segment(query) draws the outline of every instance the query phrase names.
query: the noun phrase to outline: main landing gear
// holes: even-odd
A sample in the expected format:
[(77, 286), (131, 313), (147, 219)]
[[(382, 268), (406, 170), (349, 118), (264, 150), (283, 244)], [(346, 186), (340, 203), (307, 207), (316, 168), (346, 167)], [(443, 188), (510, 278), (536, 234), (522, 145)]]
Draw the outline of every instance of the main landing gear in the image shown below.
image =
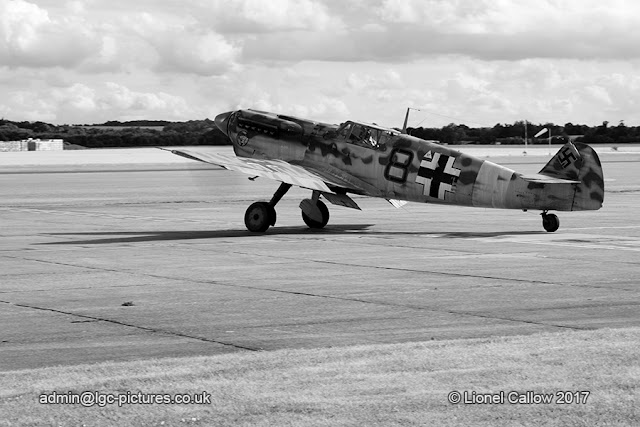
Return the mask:
[(271, 226), (275, 225), (277, 217), (275, 209), (275, 206), (292, 186), (291, 184), (286, 183), (282, 183), (269, 202), (256, 202), (250, 205), (245, 214), (245, 225), (248, 230), (254, 232), (264, 232)]
[[(252, 232), (264, 232), (271, 226), (275, 225), (277, 217), (275, 209), (276, 205), (292, 186), (291, 184), (282, 183), (269, 202), (256, 202), (250, 205), (246, 211), (244, 220), (247, 229)], [(313, 191), (312, 198), (303, 200), (300, 204), (303, 221), (311, 228), (318, 229), (322, 228), (328, 223), (329, 217), (329, 212), (327, 206), (319, 199), (320, 191)]]
[(305, 199), (299, 204), (302, 211), (302, 216), (303, 220), (309, 228), (319, 229), (323, 228), (328, 223), (329, 217), (329, 211), (325, 204), (319, 199), (320, 193), (314, 190), (311, 199)]
[(554, 214), (548, 214), (546, 210), (541, 213), (542, 219), (542, 221), (544, 229), (548, 232), (555, 232), (559, 227), (560, 223), (558, 217)]

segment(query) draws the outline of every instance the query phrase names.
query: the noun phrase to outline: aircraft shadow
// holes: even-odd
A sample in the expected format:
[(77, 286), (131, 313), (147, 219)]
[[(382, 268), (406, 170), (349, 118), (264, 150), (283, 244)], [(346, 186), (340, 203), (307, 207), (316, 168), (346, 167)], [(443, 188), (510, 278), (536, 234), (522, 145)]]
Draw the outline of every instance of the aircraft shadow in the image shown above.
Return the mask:
[(228, 230), (214, 230), (162, 231), (92, 232), (66, 233), (48, 233), (49, 236), (101, 236), (101, 238), (40, 243), (37, 245), (71, 245), (94, 244), (131, 243), (162, 241), (173, 241), (206, 239), (247, 237), (289, 235), (306, 235), (322, 234), (326, 235), (349, 234), (367, 229), (374, 224), (357, 224), (353, 225), (332, 225), (320, 230), (309, 229), (305, 226), (293, 227), (271, 227), (267, 232), (258, 234), (250, 232), (246, 229)]
[[(39, 243), (36, 245), (72, 245), (95, 244), (132, 243), (163, 241), (180, 241), (204, 239), (232, 238), (266, 236), (293, 235), (340, 235), (393, 236), (418, 236), (457, 239), (503, 237), (522, 235), (531, 235), (548, 234), (544, 231), (517, 231), (495, 232), (462, 232), (440, 231), (373, 231), (368, 229), (374, 224), (343, 224), (339, 225), (332, 225), (320, 230), (309, 229), (305, 226), (289, 227), (272, 227), (266, 233), (258, 234), (250, 232), (245, 229), (225, 230), (149, 231), (120, 232), (116, 231), (104, 232), (52, 233), (46, 235), (53, 236), (70, 236), (85, 237), (80, 240), (67, 240), (56, 242)], [(87, 238), (94, 235), (96, 238)]]

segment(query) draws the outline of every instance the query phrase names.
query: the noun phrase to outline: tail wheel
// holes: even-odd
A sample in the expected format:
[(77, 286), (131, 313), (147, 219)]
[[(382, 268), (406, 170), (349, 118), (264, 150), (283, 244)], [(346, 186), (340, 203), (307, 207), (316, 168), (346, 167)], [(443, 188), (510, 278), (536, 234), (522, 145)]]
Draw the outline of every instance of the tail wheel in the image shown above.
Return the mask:
[(329, 211), (327, 207), (321, 200), (317, 200), (316, 205), (320, 211), (322, 217), (321, 221), (317, 221), (311, 218), (302, 211), (302, 216), (303, 220), (307, 225), (308, 227), (316, 229), (320, 229), (326, 226), (329, 220)]
[(542, 220), (544, 229), (548, 232), (555, 232), (559, 227), (560, 223), (558, 218), (555, 214), (551, 214), (543, 213), (542, 216)]
[(245, 224), (247, 229), (252, 232), (265, 232), (271, 225), (275, 225), (276, 215), (274, 207), (266, 202), (256, 202), (250, 205), (245, 214)]

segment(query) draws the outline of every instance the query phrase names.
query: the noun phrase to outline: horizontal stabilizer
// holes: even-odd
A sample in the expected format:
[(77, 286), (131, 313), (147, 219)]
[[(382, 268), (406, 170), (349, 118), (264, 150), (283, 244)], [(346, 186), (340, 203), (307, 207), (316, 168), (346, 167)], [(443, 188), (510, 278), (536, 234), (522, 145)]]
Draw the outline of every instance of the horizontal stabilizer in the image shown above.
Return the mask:
[(562, 179), (540, 174), (535, 174), (533, 175), (521, 175), (521, 178), (529, 182), (537, 183), (542, 184), (580, 184), (582, 181), (574, 180)]

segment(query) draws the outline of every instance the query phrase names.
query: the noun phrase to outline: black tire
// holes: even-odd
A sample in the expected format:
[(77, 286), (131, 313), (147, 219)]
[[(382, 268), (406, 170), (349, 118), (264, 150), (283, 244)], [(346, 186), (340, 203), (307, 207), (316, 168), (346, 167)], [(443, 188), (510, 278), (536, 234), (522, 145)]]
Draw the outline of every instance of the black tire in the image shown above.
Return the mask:
[(270, 225), (274, 225), (276, 217), (275, 214), (275, 209), (266, 202), (256, 202), (250, 205), (246, 211), (244, 220), (247, 229), (252, 232), (264, 232), (268, 229)]
[(542, 215), (543, 221), (543, 225), (544, 229), (548, 232), (554, 232), (558, 229), (560, 224), (559, 219), (555, 214), (544, 214)]
[(275, 207), (267, 203), (267, 207), (269, 211), (269, 224), (272, 226), (274, 226), (276, 222), (277, 216), (276, 212)]
[(314, 220), (305, 214), (303, 210), (302, 214), (302, 218), (305, 223), (309, 228), (318, 229), (325, 227), (329, 220), (329, 211), (326, 205), (320, 200), (317, 201), (317, 206), (320, 210), (322, 215), (322, 221), (320, 222)]

